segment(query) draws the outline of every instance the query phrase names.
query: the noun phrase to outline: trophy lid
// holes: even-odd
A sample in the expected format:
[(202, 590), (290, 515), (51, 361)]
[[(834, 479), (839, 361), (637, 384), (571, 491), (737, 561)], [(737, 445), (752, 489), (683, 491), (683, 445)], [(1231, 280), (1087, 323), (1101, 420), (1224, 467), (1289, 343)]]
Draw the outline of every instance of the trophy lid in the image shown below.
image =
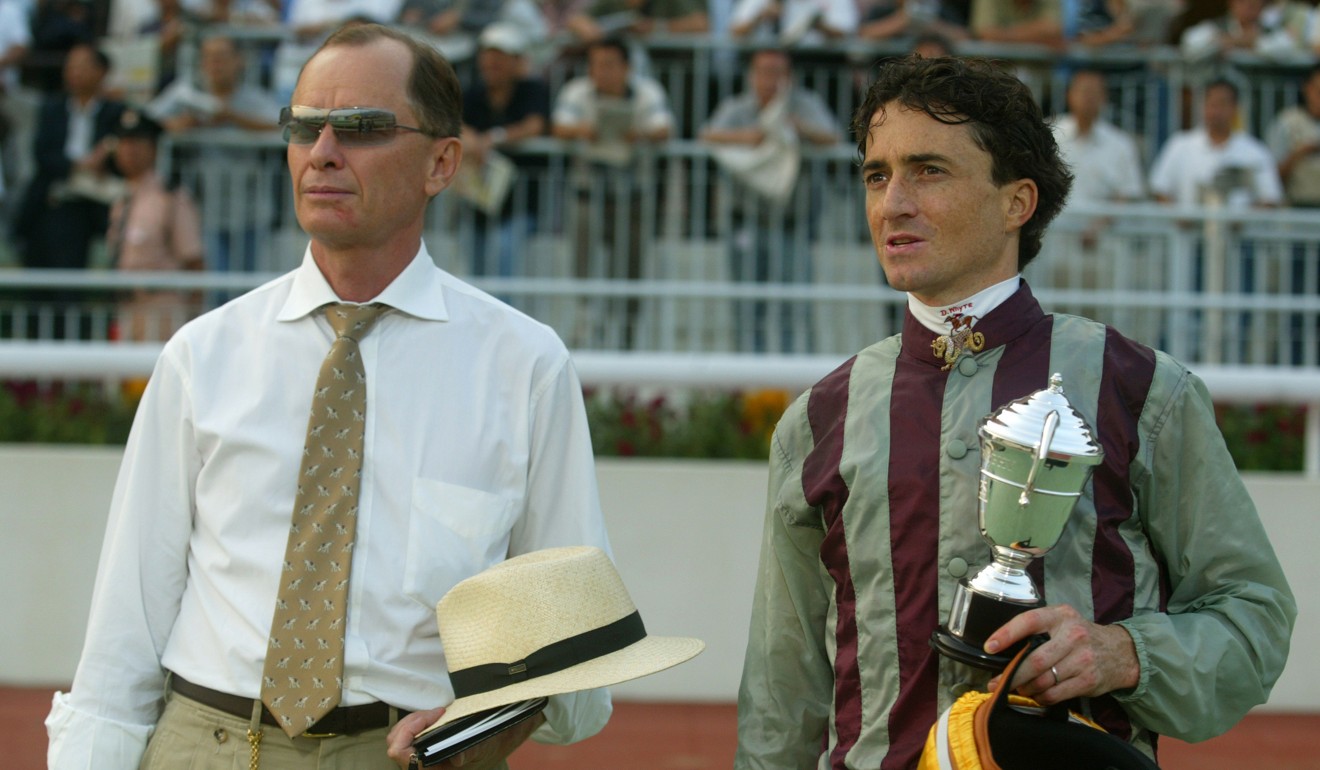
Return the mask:
[(983, 434), (1027, 448), (1036, 449), (1041, 442), (1048, 416), (1057, 412), (1058, 422), (1047, 450), (1054, 458), (1094, 458), (1095, 463), (1104, 455), (1093, 433), (1083, 418), (1072, 406), (1063, 391), (1061, 374), (1055, 372), (1050, 378), (1049, 387), (1007, 404), (985, 418), (980, 429)]

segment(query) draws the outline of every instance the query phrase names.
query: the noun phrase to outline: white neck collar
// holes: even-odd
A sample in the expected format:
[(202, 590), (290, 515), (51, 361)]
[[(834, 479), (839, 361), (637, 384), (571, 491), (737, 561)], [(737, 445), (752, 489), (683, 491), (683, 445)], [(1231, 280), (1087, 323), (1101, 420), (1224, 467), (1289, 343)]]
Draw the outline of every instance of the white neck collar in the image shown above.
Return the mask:
[(908, 293), (908, 308), (915, 318), (926, 328), (938, 334), (947, 334), (950, 328), (950, 319), (956, 316), (966, 316), (975, 319), (982, 318), (1015, 293), (1021, 282), (1020, 274), (984, 289), (964, 300), (950, 305), (940, 306), (929, 306), (916, 299), (912, 294)]

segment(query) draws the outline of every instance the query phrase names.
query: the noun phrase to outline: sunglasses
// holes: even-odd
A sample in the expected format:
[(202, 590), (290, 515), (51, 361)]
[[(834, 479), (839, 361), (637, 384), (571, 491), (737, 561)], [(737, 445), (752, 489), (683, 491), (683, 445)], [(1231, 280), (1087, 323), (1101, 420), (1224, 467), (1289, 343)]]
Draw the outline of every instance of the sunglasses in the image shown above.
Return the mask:
[(325, 126), (329, 125), (334, 131), (336, 141), (346, 147), (360, 147), (379, 146), (389, 143), (399, 131), (425, 133), (422, 129), (398, 124), (394, 113), (385, 109), (359, 107), (339, 108), (327, 110), (297, 105), (281, 108), (279, 123), (282, 127), (284, 140), (289, 144), (308, 145), (315, 143)]

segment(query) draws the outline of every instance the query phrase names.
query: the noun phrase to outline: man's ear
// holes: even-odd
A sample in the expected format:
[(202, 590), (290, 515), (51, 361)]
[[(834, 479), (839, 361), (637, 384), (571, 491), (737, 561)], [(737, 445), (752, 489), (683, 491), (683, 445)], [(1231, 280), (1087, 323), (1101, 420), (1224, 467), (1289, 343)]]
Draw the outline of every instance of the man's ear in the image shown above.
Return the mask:
[(1033, 179), (1026, 178), (1007, 183), (1002, 189), (1004, 195), (1005, 227), (1007, 233), (1020, 230), (1035, 212), (1038, 201), (1038, 188)]
[(433, 197), (449, 186), (457, 172), (460, 166), (462, 158), (462, 143), (458, 138), (452, 137), (434, 139), (434, 149), (431, 155), (431, 165), (427, 180), (426, 188), (428, 197)]

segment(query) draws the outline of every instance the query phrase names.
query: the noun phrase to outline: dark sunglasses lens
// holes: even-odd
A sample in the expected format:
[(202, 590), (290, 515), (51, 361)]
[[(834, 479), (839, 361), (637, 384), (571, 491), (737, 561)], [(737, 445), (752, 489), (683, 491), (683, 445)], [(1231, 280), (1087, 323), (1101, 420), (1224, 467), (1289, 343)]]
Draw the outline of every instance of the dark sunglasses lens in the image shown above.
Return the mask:
[(293, 144), (314, 144), (324, 123), (320, 122), (313, 124), (300, 120), (292, 120), (284, 125), (284, 138), (286, 142)]
[(345, 110), (332, 112), (329, 119), (329, 123), (335, 132), (336, 139), (347, 146), (369, 146), (382, 144), (388, 142), (395, 135), (396, 119), (392, 113), (380, 110)]
[(308, 108), (286, 107), (281, 110), (280, 121), (284, 128), (284, 140), (289, 143), (301, 145), (314, 144), (327, 122), (333, 130), (336, 141), (345, 146), (352, 147), (374, 146), (388, 143), (396, 133), (397, 122), (394, 113), (385, 110), (369, 109), (341, 109), (325, 112)]

